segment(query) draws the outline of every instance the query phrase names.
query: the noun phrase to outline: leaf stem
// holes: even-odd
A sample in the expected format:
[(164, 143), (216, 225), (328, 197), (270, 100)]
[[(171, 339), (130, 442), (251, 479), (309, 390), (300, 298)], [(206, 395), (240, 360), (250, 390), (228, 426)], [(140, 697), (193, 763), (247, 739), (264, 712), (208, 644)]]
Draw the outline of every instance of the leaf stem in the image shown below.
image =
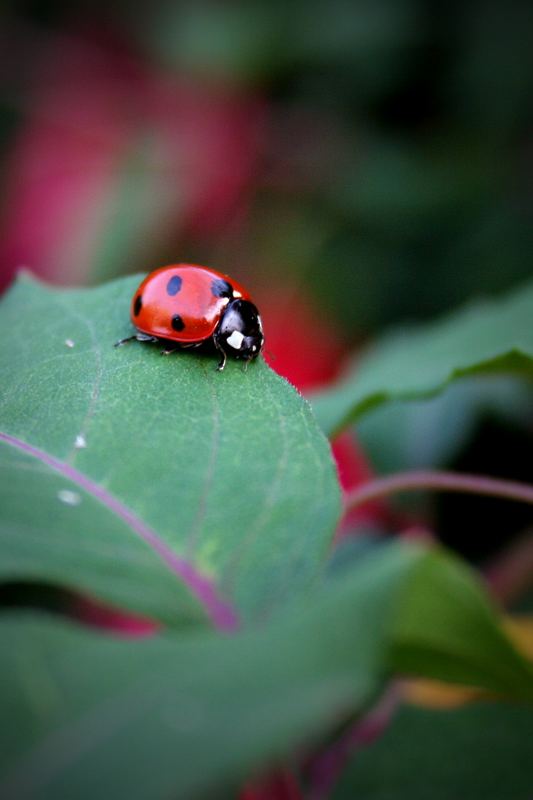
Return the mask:
[(407, 471), (375, 479), (345, 494), (344, 507), (345, 513), (369, 502), (397, 492), (420, 490), (430, 490), (478, 494), (509, 499), (533, 504), (533, 486), (518, 482), (475, 475), (432, 470), (415, 470)]

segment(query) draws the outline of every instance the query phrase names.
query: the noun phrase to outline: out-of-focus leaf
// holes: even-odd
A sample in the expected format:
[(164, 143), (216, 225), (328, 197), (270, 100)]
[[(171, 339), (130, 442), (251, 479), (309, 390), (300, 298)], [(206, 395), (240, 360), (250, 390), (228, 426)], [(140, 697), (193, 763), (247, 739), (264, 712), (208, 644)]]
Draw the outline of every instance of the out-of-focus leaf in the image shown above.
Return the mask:
[(250, 2), (245, 5), (223, 4), (180, 4), (160, 7), (157, 14), (151, 13), (148, 22), (151, 34), (149, 43), (159, 58), (172, 67), (203, 75), (213, 73), (231, 80), (252, 81), (280, 67), (278, 61), (280, 57), (284, 65), (287, 53), (280, 38), (280, 22), (279, 15), (284, 9), (276, 10), (260, 2)]
[(250, 0), (246, 3), (163, 5), (146, 20), (142, 14), (137, 18), (137, 27), (142, 29), (142, 44), (172, 67), (204, 76), (213, 74), (234, 81), (251, 82), (276, 76), (295, 68), (315, 64), (327, 69), (351, 66), (356, 83), (360, 88), (374, 92), (392, 84), (395, 76), (392, 65), (400, 70), (405, 46), (420, 41), (424, 30), (417, 19), (415, 4), (409, 0), (399, 4), (389, 0), (365, 0), (356, 4), (341, 2), (335, 13), (331, 13), (331, 5), (320, 0), (294, 2), (290, 4)]
[(0, 580), (44, 581), (88, 592), (117, 605), (168, 622), (204, 619), (206, 612), (222, 626), (232, 624), (235, 609), (246, 618), (264, 618), (315, 579), (339, 514), (339, 491), (331, 455), (305, 401), (259, 359), (246, 371), (233, 360), (222, 373), (215, 372), (216, 358), (182, 353), (163, 359), (157, 347), (132, 344), (115, 350), (113, 343), (130, 332), (129, 301), (140, 277), (132, 277), (89, 290), (53, 290), (24, 277), (3, 300), (0, 309), (0, 381), (4, 391), (0, 420), (1, 473)]
[[(313, 261), (313, 283), (321, 300), (334, 309), (335, 316), (352, 335), (362, 336), (382, 331), (385, 325), (398, 324), (406, 320), (431, 319), (484, 292), (494, 295), (530, 278), (531, 270), (528, 254), (533, 250), (533, 229), (525, 215), (519, 215), (499, 198), (493, 198), (482, 211), (474, 214), (472, 208), (466, 208), (458, 215), (452, 199), (450, 213), (456, 221), (450, 223), (446, 214), (423, 212), (426, 222), (420, 230), (416, 209), (411, 214), (410, 238), (399, 218), (383, 226), (379, 206), (375, 210), (375, 223), (369, 228), (354, 223), (353, 216), (346, 216), (346, 224), (320, 248)], [(324, 213), (323, 227), (329, 218)]]
[[(453, 685), (429, 679), (415, 679), (405, 682), (404, 686), (403, 695), (412, 704), (434, 709), (454, 708), (486, 697), (486, 692), (470, 687)], [(519, 652), (533, 663), (533, 616), (523, 615), (512, 617), (506, 617), (503, 621), (503, 627), (507, 635)]]
[[(388, 662), (391, 671), (411, 676), (421, 676), (428, 680), (411, 681), (410, 685), (443, 685), (447, 698), (455, 699), (454, 694), (472, 696), (501, 694), (533, 701), (533, 623), (529, 617), (501, 617), (475, 572), (458, 558), (441, 549), (430, 549), (416, 564), (399, 597), (394, 614), (391, 618), (391, 647)], [(327, 566), (326, 581), (334, 581), (356, 569), (364, 569), (364, 563), (387, 553), (390, 543), (385, 536), (362, 532), (343, 540), (337, 545)]]
[(441, 391), (453, 381), (466, 375), (499, 372), (533, 375), (533, 284), (529, 283), (506, 296), (494, 300), (475, 303), (437, 322), (388, 336), (361, 360), (352, 367), (338, 385), (314, 396), (313, 405), (323, 429), (330, 435), (337, 433), (365, 412), (386, 402), (427, 397)]
[(454, 217), (460, 209), (470, 209), (473, 204), (485, 206), (487, 194), (493, 192), (499, 177), (496, 170), (487, 169), (487, 156), (477, 147), (474, 152), (465, 151), (464, 143), (455, 151), (450, 143), (444, 152), (434, 148), (424, 152), (421, 148), (407, 147), (399, 140), (386, 141), (374, 139), (369, 142), (366, 158), (343, 175), (341, 181), (335, 185), (333, 201), (371, 230), (396, 236), (400, 240), (411, 239), (429, 225), (443, 225), (450, 216)]
[(465, 380), (454, 383), (436, 397), (418, 401), (398, 401), (384, 404), (362, 418), (357, 426), (357, 438), (377, 472), (391, 472), (407, 469), (443, 466), (450, 463), (472, 434), (476, 424), (482, 416), (490, 415), (515, 423), (529, 421), (533, 404), (532, 386), (521, 381), (505, 377), (485, 376)]
[(137, 641), (120, 641), (48, 619), (9, 614), (0, 619), (0, 793), (3, 798), (89, 798), (96, 794), (154, 800), (170, 796), (193, 798), (214, 789), (222, 796), (254, 769), (265, 768), (297, 745), (308, 744), (366, 706), (393, 668), (457, 680), (465, 678), (488, 690), (498, 690), (515, 699), (533, 699), (533, 672), (506, 640), (496, 618), (470, 577), (442, 553), (427, 553), (420, 548), (396, 543), (362, 558), (357, 567), (329, 581), (262, 628), (227, 637), (201, 631), (178, 635), (176, 631)]
[(165, 154), (158, 153), (158, 143), (152, 132), (141, 131), (132, 141), (118, 164), (103, 201), (101, 213), (105, 223), (94, 241), (89, 276), (90, 282), (95, 284), (133, 270), (148, 262), (168, 228), (168, 217), (172, 217), (174, 227), (178, 228), (181, 222), (179, 209), (181, 199), (179, 181), (174, 179), (171, 183), (165, 170), (154, 170), (153, 165), (160, 159), (164, 164)]
[(444, 557), (435, 551), (419, 562), (402, 596), (394, 626), (391, 654), (391, 668), (401, 673), (479, 687), (503, 694), (519, 696), (533, 702), (533, 665), (524, 659), (513, 646), (486, 595), (473, 572), (458, 560)]
[(458, 710), (442, 712), (404, 706), (382, 737), (369, 748), (359, 751), (333, 794), (334, 800), (352, 800), (360, 797), (369, 800), (450, 800), (457, 797), (472, 800), (528, 800), (531, 796), (531, 742), (533, 738), (533, 712), (529, 709), (498, 704), (494, 705), (478, 705)]
[(259, 631), (249, 631), (229, 637), (195, 631), (187, 636), (161, 635), (142, 641), (120, 641), (44, 618), (7, 614), (0, 622), (0, 797), (16, 798), (85, 800), (96, 795), (137, 800), (177, 797), (189, 800), (212, 790), (218, 798), (255, 768), (283, 755), (297, 743), (308, 742), (338, 723), (347, 713), (361, 711), (383, 680), (390, 619), (399, 591), (423, 553), (395, 544), (338, 581), (331, 581), (308, 601)]
[(463, 120), (480, 128), (486, 141), (497, 141), (508, 135), (514, 136), (518, 124), (529, 119), (533, 81), (533, 55), (530, 45), (530, 35), (533, 25), (533, 10), (529, 2), (514, 3), (511, 14), (503, 1), (487, 5), (480, 0), (476, 0), (460, 9), (457, 22), (462, 32), (462, 48), (458, 51), (456, 65), (450, 76), (450, 90)]

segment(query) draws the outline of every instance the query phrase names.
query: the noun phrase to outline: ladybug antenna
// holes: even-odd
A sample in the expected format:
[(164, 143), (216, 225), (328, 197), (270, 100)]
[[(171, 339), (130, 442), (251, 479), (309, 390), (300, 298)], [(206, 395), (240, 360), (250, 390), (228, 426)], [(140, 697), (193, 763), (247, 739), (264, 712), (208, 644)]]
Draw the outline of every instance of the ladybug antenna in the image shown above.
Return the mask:
[(265, 349), (265, 352), (273, 362), (277, 360), (277, 356), (269, 349)]

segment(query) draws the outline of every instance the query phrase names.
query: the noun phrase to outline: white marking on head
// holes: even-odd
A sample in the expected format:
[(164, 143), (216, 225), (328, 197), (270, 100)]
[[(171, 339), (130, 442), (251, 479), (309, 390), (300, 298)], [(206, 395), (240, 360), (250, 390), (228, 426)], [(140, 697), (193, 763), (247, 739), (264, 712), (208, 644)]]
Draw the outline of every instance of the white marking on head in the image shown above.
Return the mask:
[(228, 337), (227, 342), (233, 349), (239, 350), (242, 346), (245, 337), (241, 332), (237, 331), (233, 331), (231, 335)]
[(236, 298), (242, 298), (242, 294), (240, 291), (233, 289), (233, 297)]
[(82, 499), (80, 495), (76, 492), (66, 489), (58, 491), (57, 496), (60, 501), (68, 505), (72, 506), (76, 506), (80, 504)]
[(253, 345), (251, 349), (255, 352), (257, 349), (256, 345)]
[(261, 317), (258, 313), (257, 318), (259, 329), (262, 333), (263, 328), (262, 327), (262, 322)]
[(82, 449), (87, 447), (85, 436), (82, 433), (76, 436), (76, 438), (74, 444), (75, 449)]
[(74, 342), (73, 340), (68, 338), (68, 339), (65, 340), (65, 345), (69, 348), (73, 348), (75, 343)]

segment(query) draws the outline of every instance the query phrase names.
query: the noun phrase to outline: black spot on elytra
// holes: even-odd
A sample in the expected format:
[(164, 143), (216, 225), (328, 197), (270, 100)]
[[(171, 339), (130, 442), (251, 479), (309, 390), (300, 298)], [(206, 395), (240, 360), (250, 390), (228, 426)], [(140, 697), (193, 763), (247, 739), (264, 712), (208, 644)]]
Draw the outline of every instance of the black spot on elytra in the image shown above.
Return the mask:
[(211, 286), (212, 294), (216, 297), (225, 297), (231, 299), (233, 296), (233, 290), (230, 284), (226, 281), (222, 279), (214, 279)]
[(178, 332), (182, 331), (185, 327), (185, 322), (184, 324), (183, 320), (179, 314), (175, 314), (172, 318), (171, 321), (171, 325), (174, 330)]
[(168, 295), (174, 296), (180, 291), (182, 284), (182, 278), (178, 275), (173, 275), (169, 280), (167, 284), (166, 290)]
[(138, 295), (135, 300), (134, 305), (134, 316), (138, 316), (142, 308), (142, 296)]

